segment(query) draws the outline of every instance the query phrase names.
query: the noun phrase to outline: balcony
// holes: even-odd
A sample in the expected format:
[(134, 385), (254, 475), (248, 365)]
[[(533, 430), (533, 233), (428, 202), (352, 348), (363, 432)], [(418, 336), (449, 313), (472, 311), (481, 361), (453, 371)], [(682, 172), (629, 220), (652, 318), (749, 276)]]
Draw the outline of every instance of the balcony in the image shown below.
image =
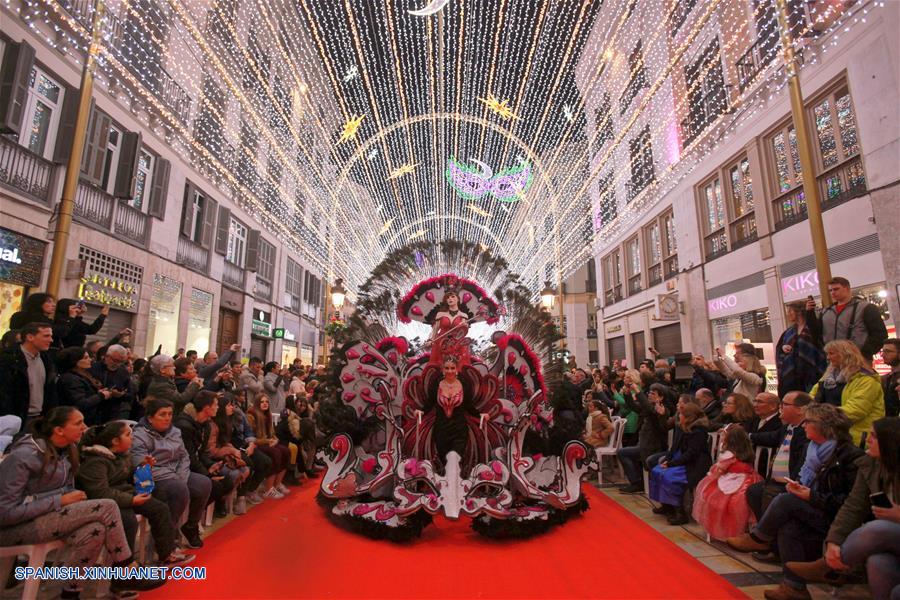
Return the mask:
[(85, 182), (80, 182), (76, 194), (73, 215), (76, 220), (92, 228), (107, 232), (112, 232), (116, 237), (145, 249), (148, 242), (151, 226), (151, 217), (130, 206), (120, 199), (114, 197), (103, 190)]
[(632, 276), (628, 279), (628, 291), (629, 295), (632, 295), (642, 291), (641, 278), (641, 274), (637, 274)]
[(272, 283), (263, 279), (257, 274), (255, 292), (255, 296), (261, 299), (271, 301), (272, 299)]
[(705, 252), (707, 260), (712, 260), (728, 253), (727, 236), (724, 227), (704, 237)]
[(177, 246), (176, 259), (179, 264), (205, 275), (208, 273), (208, 267), (209, 251), (200, 245), (185, 237), (179, 235)]
[[(823, 211), (827, 210), (857, 197), (864, 195), (868, 192), (865, 174), (860, 156), (856, 155), (847, 159), (816, 177)], [(789, 190), (772, 201), (773, 211), (776, 221), (775, 227), (777, 232), (783, 229), (806, 219), (808, 215), (804, 192), (802, 185)]]
[(9, 189), (20, 193), (42, 204), (49, 205), (49, 195), (53, 172), (53, 164), (6, 137), (0, 135), (0, 185)]
[(748, 48), (745, 52), (736, 62), (739, 90), (742, 92), (752, 84), (756, 78), (776, 57), (780, 48), (780, 41), (777, 34), (777, 30), (773, 29), (772, 31), (762, 33), (755, 43)]
[(224, 267), (222, 279), (222, 283), (236, 289), (243, 291), (245, 288), (245, 272), (243, 268), (226, 260), (224, 263)]
[[(145, 84), (150, 91), (176, 120), (186, 126), (189, 122), (192, 99), (185, 89), (160, 65), (151, 68), (157, 73), (149, 80), (145, 69), (135, 73)], [(123, 19), (107, 9), (105, 32), (105, 45), (110, 48), (117, 61), (130, 70), (135, 71), (138, 67), (132, 65), (132, 57), (126, 54), (126, 32)], [(92, 28), (93, 0), (59, 0), (59, 3), (89, 34)], [(159, 54), (164, 54), (164, 48), (155, 48)], [(141, 48), (143, 54), (152, 54), (145, 48)]]
[(677, 276), (678, 274), (678, 259), (676, 254), (665, 259), (663, 263), (664, 277), (667, 280)]
[(692, 107), (690, 115), (680, 122), (683, 139), (683, 146), (687, 146), (696, 139), (723, 114), (727, 112), (728, 108), (723, 87), (710, 94), (697, 98), (697, 102)]
[(663, 269), (662, 264), (658, 263), (653, 265), (649, 268), (648, 275), (648, 288), (662, 283), (663, 279)]
[(755, 213), (751, 211), (743, 215), (731, 223), (730, 227), (732, 246), (732, 250), (734, 250), (754, 242), (758, 239), (757, 232)]
[(612, 288), (605, 291), (604, 297), (606, 306), (611, 305), (623, 299), (622, 292), (622, 287), (620, 283)]

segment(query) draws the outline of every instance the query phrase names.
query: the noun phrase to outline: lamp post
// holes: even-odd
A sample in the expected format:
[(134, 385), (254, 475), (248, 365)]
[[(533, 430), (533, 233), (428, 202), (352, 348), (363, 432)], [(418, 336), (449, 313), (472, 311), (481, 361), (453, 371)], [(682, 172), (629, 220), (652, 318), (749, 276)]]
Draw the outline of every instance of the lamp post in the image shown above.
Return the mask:
[(344, 304), (346, 296), (346, 291), (343, 285), (343, 278), (338, 278), (333, 286), (326, 282), (326, 291), (325, 332), (324, 338), (323, 359), (327, 365), (329, 357), (329, 337), (327, 332), (327, 328), (331, 321), (331, 310), (327, 308), (329, 301), (333, 308), (340, 312)]
[(345, 301), (346, 291), (342, 284), (343, 284), (343, 278), (338, 278), (333, 286), (331, 286), (331, 298), (332, 304), (337, 311), (341, 311)]
[(54, 232), (52, 253), (46, 289), (47, 292), (57, 298), (65, 260), (81, 166), (86, 133), (90, 116), (94, 74), (97, 60), (101, 48), (102, 24), (106, 11), (105, 0), (96, 0), (92, 22), (91, 40), (83, 67), (80, 88), (80, 94), (70, 152), (66, 170), (62, 194), (58, 207), (58, 213)]
[(820, 203), (819, 191), (815, 175), (812, 144), (809, 134), (797, 63), (797, 58), (793, 49), (793, 35), (791, 31), (787, 0), (776, 0), (778, 19), (781, 31), (781, 40), (783, 51), (783, 57), (788, 77), (789, 93), (793, 123), (797, 138), (797, 143), (803, 178), (803, 189), (814, 252), (815, 261), (823, 307), (829, 306), (831, 302), (827, 283), (832, 279)]

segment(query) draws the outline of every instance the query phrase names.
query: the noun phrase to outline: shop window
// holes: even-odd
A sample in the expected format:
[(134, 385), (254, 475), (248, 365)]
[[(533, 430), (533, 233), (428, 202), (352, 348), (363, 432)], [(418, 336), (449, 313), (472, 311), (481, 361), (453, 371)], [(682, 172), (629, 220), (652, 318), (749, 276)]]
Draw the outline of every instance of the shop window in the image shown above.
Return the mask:
[(57, 131), (59, 124), (63, 98), (65, 91), (63, 86), (38, 67), (32, 67), (30, 75), (22, 131), (19, 137), (20, 143), (35, 154), (48, 159), (52, 158)]
[(229, 224), (227, 248), (225, 256), (226, 261), (239, 267), (244, 268), (246, 264), (247, 245), (249, 232), (248, 227), (236, 219), (232, 217)]
[(303, 270), (301, 266), (288, 257), (287, 261), (285, 291), (285, 299), (284, 306), (295, 313), (300, 313), (303, 296)]
[(627, 274), (628, 278), (628, 294), (632, 295), (642, 290), (641, 273), (641, 257), (640, 240), (637, 236), (625, 242)]
[(708, 260), (728, 252), (727, 236), (725, 231), (726, 219), (725, 204), (720, 176), (716, 175), (699, 187), (699, 191), (701, 206), (705, 253)]
[(601, 262), (601, 266), (604, 288), (605, 305), (610, 305), (623, 299), (622, 285), (621, 281), (621, 257), (620, 250), (617, 248), (605, 256)]
[(730, 216), (730, 237), (733, 249), (757, 239), (757, 232), (749, 160), (745, 155), (726, 168), (728, 176), (728, 193)]
[(653, 157), (649, 125), (643, 128), (638, 135), (629, 142), (631, 180), (625, 184), (628, 191), (626, 201), (630, 202), (654, 180), (654, 172)]
[(214, 294), (198, 289), (192, 288), (190, 302), (186, 348), (196, 350), (200, 356), (210, 350), (210, 343), (213, 303)]
[(161, 346), (163, 354), (173, 355), (178, 347), (178, 328), (182, 291), (182, 282), (154, 273), (153, 284), (148, 323), (147, 349), (155, 349)]

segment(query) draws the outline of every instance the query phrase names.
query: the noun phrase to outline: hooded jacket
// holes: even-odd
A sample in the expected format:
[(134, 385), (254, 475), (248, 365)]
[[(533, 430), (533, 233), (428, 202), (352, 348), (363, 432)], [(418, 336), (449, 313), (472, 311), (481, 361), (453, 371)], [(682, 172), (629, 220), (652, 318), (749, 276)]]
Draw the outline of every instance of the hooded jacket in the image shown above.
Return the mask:
[(54, 320), (43, 313), (42, 306), (49, 296), (48, 294), (36, 293), (28, 296), (25, 300), (21, 310), (14, 313), (10, 319), (10, 330), (19, 330), (27, 324), (34, 322), (45, 323), (52, 326)]
[(181, 413), (189, 402), (191, 402), (196, 395), (200, 390), (200, 386), (191, 382), (183, 392), (179, 392), (177, 388), (174, 380), (161, 375), (153, 375), (147, 390), (145, 397), (154, 397), (168, 400), (174, 404), (174, 413), (177, 415)]
[(168, 430), (162, 433), (155, 430), (144, 416), (133, 429), (133, 443), (130, 453), (133, 468), (137, 466), (143, 462), (146, 456), (153, 456), (156, 460), (156, 464), (152, 468), (153, 481), (162, 481), (172, 479), (178, 479), (186, 482), (190, 472), (190, 459), (183, 443), (180, 429), (171, 425)]
[[(885, 416), (884, 394), (879, 377), (870, 371), (861, 371), (851, 376), (841, 392), (840, 408), (853, 424), (850, 431), (855, 445), (860, 445), (864, 435), (869, 431), (875, 420)], [(821, 380), (810, 390), (810, 395), (818, 401), (823, 401), (819, 396), (823, 382)]]
[(74, 469), (67, 454), (58, 453), (55, 459), (50, 460), (44, 469), (43, 463), (48, 441), (41, 439), (35, 439), (29, 433), (13, 443), (8, 449), (8, 454), (0, 464), (0, 527), (7, 527), (26, 522), (61, 508), (62, 495), (74, 489)]
[(211, 428), (209, 422), (201, 423), (196, 420), (196, 408), (189, 404), (183, 412), (174, 418), (173, 425), (181, 431), (181, 438), (190, 461), (190, 471), (209, 476), (208, 468), (215, 462), (208, 450)]
[(76, 476), (77, 487), (85, 492), (89, 499), (113, 499), (120, 508), (133, 508), (133, 500), (135, 493), (133, 482), (133, 468), (130, 454), (115, 454), (107, 447), (100, 445), (95, 445), (82, 448), (82, 460)]
[(86, 324), (81, 316), (69, 317), (69, 308), (77, 303), (75, 300), (66, 298), (58, 300), (53, 324), (54, 334), (54, 342), (63, 348), (70, 347), (84, 347), (87, 335), (93, 335), (100, 331), (107, 317), (102, 314), (98, 315), (91, 324)]

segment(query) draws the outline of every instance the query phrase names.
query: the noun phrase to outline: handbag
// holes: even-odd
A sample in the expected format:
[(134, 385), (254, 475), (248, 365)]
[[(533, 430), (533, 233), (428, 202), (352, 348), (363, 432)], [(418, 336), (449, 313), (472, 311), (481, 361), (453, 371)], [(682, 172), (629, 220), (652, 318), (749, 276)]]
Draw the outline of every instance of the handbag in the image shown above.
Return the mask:
[(155, 488), (151, 466), (146, 464), (141, 464), (136, 469), (134, 475), (134, 482), (136, 494), (149, 494), (153, 492)]

